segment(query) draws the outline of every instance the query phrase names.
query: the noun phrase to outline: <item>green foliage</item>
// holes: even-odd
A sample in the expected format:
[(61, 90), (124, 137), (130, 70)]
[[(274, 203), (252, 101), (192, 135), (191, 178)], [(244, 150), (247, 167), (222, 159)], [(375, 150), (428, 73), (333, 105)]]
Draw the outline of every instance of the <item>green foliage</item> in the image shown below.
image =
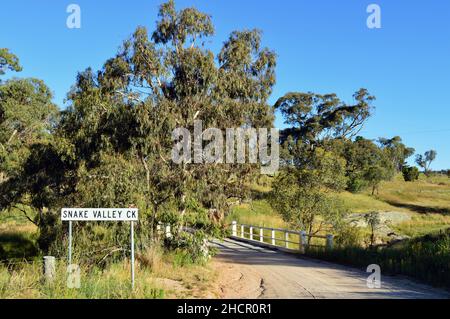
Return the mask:
[(336, 226), (340, 221), (345, 213), (342, 209), (341, 205), (332, 192), (342, 190), (345, 186), (345, 177), (343, 176), (345, 161), (335, 157), (333, 153), (324, 150), (320, 148), (316, 148), (309, 153), (310, 158), (311, 168), (286, 168), (276, 177), (273, 183), (273, 189), (269, 197), (269, 201), (274, 209), (278, 211), (286, 222), (296, 229), (302, 229), (312, 234), (321, 232), (325, 226)]
[(20, 65), (19, 60), (16, 55), (10, 53), (8, 49), (6, 48), (0, 48), (0, 76), (5, 74), (7, 69), (8, 70), (15, 71), (15, 72), (19, 72), (23, 69)]
[[(371, 187), (373, 195), (382, 181), (391, 179), (395, 173), (398, 161), (397, 156), (401, 156), (397, 154), (396, 147), (403, 150), (407, 148), (399, 142), (402, 141), (395, 138), (390, 140), (380, 139), (385, 140), (383, 146), (379, 146), (372, 141), (358, 136), (354, 141), (342, 139), (340, 140), (331, 140), (327, 142), (327, 147), (346, 159), (346, 166), (345, 170), (348, 181), (346, 189), (354, 193), (362, 191), (367, 187)], [(390, 144), (394, 139), (397, 143), (395, 147)]]
[(397, 172), (401, 172), (404, 166), (406, 159), (410, 157), (415, 153), (415, 149), (408, 147), (402, 143), (402, 139), (398, 136), (396, 136), (390, 139), (382, 138), (377, 139), (382, 149), (383, 148), (387, 154), (388, 157), (392, 162)]
[(426, 151), (424, 155), (418, 154), (416, 157), (416, 162), (420, 167), (424, 169), (425, 174), (428, 176), (430, 175), (430, 168), (431, 164), (435, 159), (437, 155), (437, 153), (435, 150)]
[(364, 218), (370, 230), (370, 246), (372, 247), (375, 243), (375, 233), (381, 224), (380, 213), (378, 212), (371, 212), (364, 215)]
[(335, 232), (336, 233), (334, 241), (336, 247), (360, 247), (364, 237), (363, 230), (359, 226), (348, 223), (343, 223), (341, 227), (337, 228)]
[(376, 99), (365, 89), (360, 89), (353, 96), (357, 103), (354, 105), (348, 105), (344, 103), (334, 94), (321, 95), (312, 93), (303, 93), (295, 92), (288, 93), (275, 102), (274, 108), (280, 110), (285, 120), (285, 123), (292, 127), (284, 131), (285, 136), (291, 136), (296, 140), (300, 139), (306, 142), (316, 142), (325, 136), (332, 137), (339, 137), (343, 138), (353, 136), (370, 115), (372, 107), (371, 102)]
[(29, 155), (31, 146), (37, 143), (44, 143), (50, 140), (51, 136), (50, 133), (56, 120), (58, 109), (51, 101), (52, 95), (49, 88), (45, 85), (43, 81), (36, 79), (13, 79), (0, 84), (0, 183), (1, 183), (21, 170), (22, 165)]
[[(40, 127), (51, 134), (51, 139), (30, 140), (28, 152), (16, 166), (20, 168), (1, 185), (0, 208), (7, 208), (19, 203), (28, 205), (38, 212), (38, 226), (42, 228), (40, 244), (42, 249), (56, 251), (62, 255), (67, 231), (51, 217), (57, 215), (61, 207), (139, 207), (141, 219), (138, 226), (140, 237), (140, 249), (147, 247), (155, 238), (155, 232), (158, 221), (170, 221), (174, 227), (189, 226), (200, 227), (201, 231), (216, 234), (217, 228), (207, 221), (209, 211), (217, 210), (224, 214), (229, 210), (227, 199), (247, 196), (246, 184), (258, 171), (257, 165), (217, 165), (175, 164), (171, 159), (173, 145), (172, 130), (183, 127), (193, 131), (194, 120), (201, 120), (204, 128), (213, 127), (221, 129), (246, 126), (258, 128), (272, 126), (273, 113), (267, 102), (275, 82), (276, 54), (261, 45), (261, 32), (257, 30), (233, 31), (216, 57), (205, 45), (214, 32), (211, 17), (192, 8), (177, 10), (173, 0), (161, 5), (155, 31), (150, 36), (145, 28), (139, 27), (123, 45), (115, 56), (107, 60), (98, 72), (88, 69), (78, 74), (76, 82), (68, 95), (69, 107), (61, 112), (61, 117), (48, 128), (43, 120), (51, 108), (48, 101), (52, 97), (41, 82), (10, 82), (4, 88), (5, 92), (16, 91), (17, 84), (26, 88), (25, 96), (32, 96), (33, 113), (28, 110), (29, 104), (19, 109), (21, 99), (15, 95), (11, 98), (11, 110), (23, 110), (24, 114), (40, 116)], [(122, 229), (110, 226), (109, 230), (119, 248), (126, 248), (127, 242), (122, 236)], [(96, 234), (88, 232), (89, 226), (81, 225), (87, 240), (94, 241)], [(181, 234), (174, 232), (181, 242), (187, 241)], [(7, 132), (0, 137), (5, 139), (12, 135)]]
[(402, 170), (403, 177), (406, 182), (411, 182), (415, 181), (419, 179), (419, 171), (417, 167), (414, 167), (404, 166)]

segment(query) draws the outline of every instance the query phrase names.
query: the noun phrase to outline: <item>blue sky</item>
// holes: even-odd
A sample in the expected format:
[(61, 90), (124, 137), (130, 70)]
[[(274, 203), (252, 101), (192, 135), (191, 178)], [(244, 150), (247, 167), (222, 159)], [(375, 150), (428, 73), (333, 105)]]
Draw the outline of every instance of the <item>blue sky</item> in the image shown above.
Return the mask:
[[(210, 47), (217, 52), (232, 30), (258, 28), (263, 31), (263, 43), (278, 53), (277, 83), (271, 99), (271, 103), (288, 91), (311, 91), (319, 93), (336, 93), (346, 101), (351, 102), (351, 95), (359, 88), (364, 87), (377, 97), (375, 113), (360, 135), (370, 138), (401, 136), (406, 144), (422, 153), (429, 149), (438, 150), (437, 160), (432, 166), (436, 169), (450, 168), (450, 103), (448, 97), (450, 82), (450, 1), (444, 0), (370, 0), (271, 0), (177, 0), (178, 8), (194, 6), (212, 15), (217, 34), (210, 41)], [(141, 24), (153, 31), (160, 0), (69, 0), (2, 0), (0, 16), (0, 47), (6, 47), (19, 56), (24, 70), (19, 76), (24, 77), (31, 76), (43, 79), (54, 92), (56, 103), (63, 107), (63, 101), (78, 72), (90, 66), (98, 70), (106, 59), (114, 55), (121, 43)], [(82, 29), (68, 29), (66, 8), (71, 2), (81, 6)], [(366, 7), (372, 3), (381, 5), (382, 29), (368, 29)], [(282, 127), (282, 120), (278, 118), (275, 125)]]

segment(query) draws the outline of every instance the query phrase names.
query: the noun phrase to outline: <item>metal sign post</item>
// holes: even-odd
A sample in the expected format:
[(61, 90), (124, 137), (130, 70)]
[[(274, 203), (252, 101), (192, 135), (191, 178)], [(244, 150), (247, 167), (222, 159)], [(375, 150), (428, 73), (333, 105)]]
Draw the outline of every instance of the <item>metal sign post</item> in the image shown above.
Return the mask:
[(131, 239), (131, 273), (132, 289), (134, 289), (135, 281), (134, 262), (135, 262), (134, 251), (134, 221), (131, 221), (131, 235), (130, 233)]
[(72, 265), (72, 222), (70, 219), (69, 224), (69, 249), (68, 253), (69, 265)]
[(132, 287), (134, 290), (135, 282), (135, 269), (134, 230), (134, 224), (138, 219), (138, 208), (119, 208), (115, 209), (111, 208), (63, 208), (61, 211), (61, 221), (69, 221), (69, 234), (68, 255), (69, 267), (72, 263), (72, 221), (130, 221), (131, 252), (131, 281)]

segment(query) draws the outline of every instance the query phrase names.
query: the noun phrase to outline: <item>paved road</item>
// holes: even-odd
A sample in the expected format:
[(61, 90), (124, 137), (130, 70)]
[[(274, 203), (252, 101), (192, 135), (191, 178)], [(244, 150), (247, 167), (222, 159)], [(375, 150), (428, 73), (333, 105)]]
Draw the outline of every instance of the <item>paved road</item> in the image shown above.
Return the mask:
[(216, 267), (220, 267), (221, 275), (221, 288), (223, 298), (325, 298), (365, 299), (370, 298), (450, 298), (450, 294), (444, 291), (432, 288), (401, 277), (381, 276), (382, 287), (378, 289), (368, 289), (366, 279), (369, 274), (356, 269), (321, 261), (314, 260), (258, 247), (229, 239), (220, 242), (213, 243), (221, 250), (214, 260)]

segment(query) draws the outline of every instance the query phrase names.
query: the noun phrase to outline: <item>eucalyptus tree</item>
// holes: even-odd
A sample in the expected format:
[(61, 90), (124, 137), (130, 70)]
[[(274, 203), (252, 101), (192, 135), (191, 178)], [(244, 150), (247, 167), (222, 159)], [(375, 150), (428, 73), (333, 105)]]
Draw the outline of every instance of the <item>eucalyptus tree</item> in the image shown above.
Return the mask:
[(0, 76), (5, 74), (7, 70), (18, 72), (22, 70), (18, 57), (12, 53), (6, 48), (0, 48)]
[[(28, 156), (30, 152), (30, 148), (33, 144), (46, 141), (50, 138), (50, 134), (56, 120), (58, 111), (57, 107), (52, 101), (52, 93), (42, 80), (31, 78), (19, 79), (21, 78), (14, 78), (0, 83), (0, 183), (4, 182), (6, 179), (20, 171), (22, 165), (24, 161)], [(6, 49), (0, 49), (0, 75), (5, 74), (5, 70), (13, 70), (18, 72), (22, 70), (18, 58)]]
[(403, 143), (401, 137), (397, 136), (389, 139), (387, 138), (378, 138), (378, 142), (382, 148), (386, 151), (388, 156), (391, 160), (397, 172), (401, 172), (403, 168), (405, 161), (415, 153), (415, 149), (407, 146)]
[(429, 176), (430, 172), (431, 163), (436, 159), (437, 153), (435, 150), (430, 150), (424, 153), (424, 155), (418, 154), (416, 157), (416, 162), (420, 167), (424, 169), (424, 173), (428, 176)]
[(207, 46), (208, 39), (215, 34), (211, 17), (193, 8), (177, 10), (173, 0), (161, 5), (155, 31), (150, 34), (145, 27), (139, 27), (123, 44), (116, 55), (106, 61), (99, 72), (89, 68), (78, 74), (76, 82), (68, 95), (69, 108), (61, 112), (61, 119), (55, 130), (53, 143), (45, 145), (36, 145), (25, 166), (23, 177), (8, 182), (9, 196), (4, 202), (12, 202), (21, 196), (38, 209), (48, 208), (54, 212), (62, 205), (90, 206), (135, 205), (141, 209), (141, 225), (153, 230), (156, 221), (167, 217), (177, 224), (185, 224), (188, 213), (205, 215), (208, 210), (226, 211), (229, 197), (245, 196), (246, 181), (256, 173), (257, 166), (248, 164), (197, 164), (186, 162), (177, 165), (171, 158), (175, 142), (171, 133), (177, 128), (185, 128), (192, 132), (196, 121), (201, 121), (204, 128), (217, 128), (225, 132), (225, 128), (248, 127), (272, 127), (273, 111), (267, 102), (275, 81), (276, 53), (261, 46), (261, 32), (257, 30), (233, 31), (216, 56)]
[(336, 151), (336, 141), (340, 141), (344, 144), (357, 134), (371, 114), (373, 98), (366, 89), (361, 89), (354, 94), (354, 104), (349, 105), (340, 100), (336, 94), (328, 94), (324, 95), (298, 92), (288, 93), (279, 99), (275, 104), (274, 108), (280, 111), (289, 127), (282, 132), (282, 157), (285, 167), (275, 179), (270, 199), (271, 205), (279, 211), (285, 220), (297, 228), (306, 230), (312, 233), (322, 232), (325, 226), (338, 227), (345, 212), (334, 193), (345, 189), (347, 184), (346, 167), (347, 163), (343, 151)]
[[(199, 165), (187, 163), (177, 164), (170, 160), (174, 143), (171, 133), (176, 128), (184, 128), (193, 131), (195, 121), (202, 121), (203, 127), (223, 129), (245, 126), (267, 127), (272, 125), (273, 115), (267, 101), (275, 81), (275, 53), (261, 46), (261, 33), (256, 30), (236, 31), (232, 33), (217, 56), (205, 46), (206, 40), (214, 34), (214, 28), (209, 16), (192, 8), (177, 11), (173, 0), (161, 5), (155, 31), (150, 36), (144, 27), (137, 28), (131, 38), (125, 41), (122, 48), (116, 56), (106, 62), (102, 70), (94, 74), (89, 69), (79, 80), (70, 96), (72, 106), (63, 117), (62, 130), (76, 136), (82, 134), (80, 143), (80, 157), (94, 158), (106, 143), (116, 152), (127, 154), (140, 163), (145, 176), (146, 202), (154, 217), (162, 203), (171, 199), (182, 217), (189, 202), (198, 201), (203, 207), (223, 209), (228, 197), (240, 195), (240, 189), (251, 169), (244, 165), (219, 165), (209, 164)], [(84, 128), (97, 132), (83, 134)]]

